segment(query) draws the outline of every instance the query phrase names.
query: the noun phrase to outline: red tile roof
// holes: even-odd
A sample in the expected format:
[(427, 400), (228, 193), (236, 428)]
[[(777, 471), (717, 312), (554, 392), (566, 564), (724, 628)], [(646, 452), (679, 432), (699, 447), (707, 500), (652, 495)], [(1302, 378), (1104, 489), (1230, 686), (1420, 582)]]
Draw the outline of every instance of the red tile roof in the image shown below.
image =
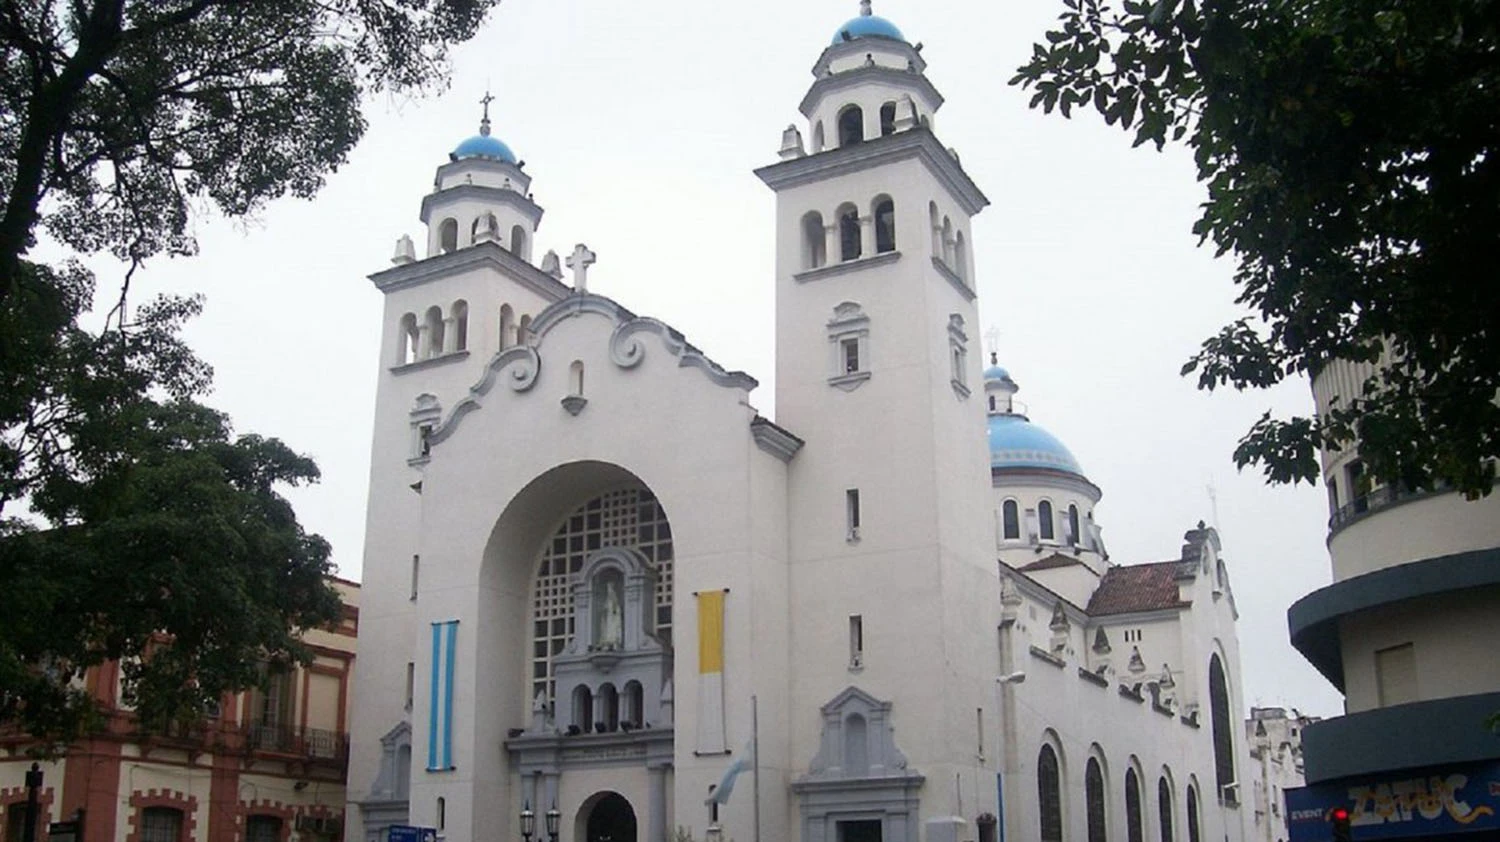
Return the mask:
[(1196, 562), (1169, 561), (1163, 562), (1115, 567), (1108, 570), (1090, 599), (1086, 611), (1090, 616), (1100, 616), (1188, 607), (1190, 603), (1179, 598), (1178, 580), (1180, 576), (1190, 576), (1196, 571)]

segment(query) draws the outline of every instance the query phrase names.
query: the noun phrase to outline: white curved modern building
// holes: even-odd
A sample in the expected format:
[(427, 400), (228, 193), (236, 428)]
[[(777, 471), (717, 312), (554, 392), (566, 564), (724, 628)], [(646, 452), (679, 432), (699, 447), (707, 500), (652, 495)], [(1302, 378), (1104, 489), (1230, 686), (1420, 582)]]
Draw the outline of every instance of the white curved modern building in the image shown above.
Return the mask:
[(817, 56), (800, 123), (784, 130), (778, 161), (755, 172), (776, 195), (776, 419), (752, 407), (753, 377), (720, 367), (679, 330), (587, 290), (592, 253), (581, 245), (532, 259), (541, 214), (530, 176), (489, 128), (456, 146), (421, 203), (426, 249), (403, 237), (391, 267), (370, 277), (384, 300), (350, 784), (358, 808), (348, 842), (377, 842), (394, 825), (425, 827), (450, 840), (517, 838), (523, 812), (545, 839), (549, 812), (563, 842), (707, 836), (712, 820), (704, 801), (717, 786), (724, 838), (823, 842), (1110, 839), (1235, 840), (1246, 837), (1236, 780), (1244, 750), (1234, 604), (1216, 533), (1199, 524), (1166, 562), (1121, 567), (1108, 559), (1094, 512), (1102, 494), (1063, 445), (1013, 408), (1016, 382), (996, 366), (983, 372), (977, 342), (977, 274), (970, 222), (989, 202), (932, 128), (943, 98), (926, 76), (923, 53), (867, 4)]
[[(1478, 831), (1500, 836), (1500, 737), (1492, 733), (1486, 720), (1500, 711), (1500, 660), (1494, 653), (1495, 630), (1500, 624), (1500, 494), (1470, 501), (1449, 488), (1415, 489), (1377, 479), (1367, 471), (1356, 446), (1340, 451), (1324, 450), (1321, 458), (1330, 511), (1328, 542), (1334, 582), (1296, 602), (1288, 612), (1292, 644), (1345, 696), (1345, 715), (1308, 725), (1302, 733), (1307, 789), (1288, 794), (1292, 840), (1327, 839), (1321, 816), (1338, 805), (1351, 811), (1356, 837), (1373, 832), (1384, 838), (1463, 839)], [(1315, 374), (1312, 392), (1320, 414), (1340, 400), (1360, 396), (1365, 382), (1378, 373), (1377, 365), (1332, 361)]]

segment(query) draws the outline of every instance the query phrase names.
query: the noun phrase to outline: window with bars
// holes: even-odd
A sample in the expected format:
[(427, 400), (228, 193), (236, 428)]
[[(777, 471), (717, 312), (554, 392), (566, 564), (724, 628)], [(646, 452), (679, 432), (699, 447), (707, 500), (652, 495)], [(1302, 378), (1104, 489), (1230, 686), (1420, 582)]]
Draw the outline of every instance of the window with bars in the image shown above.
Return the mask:
[(1140, 786), (1138, 776), (1132, 767), (1126, 771), (1125, 780), (1125, 795), (1127, 834), (1128, 842), (1143, 842), (1144, 833)]
[(140, 841), (145, 842), (179, 842), (182, 824), (182, 812), (178, 809), (166, 807), (149, 807), (142, 810)]
[(1105, 791), (1102, 770), (1098, 760), (1091, 757), (1088, 761), (1085, 774), (1087, 833), (1087, 842), (1107, 842)]
[(656, 567), (655, 634), (667, 641), (671, 641), (673, 548), (671, 530), (663, 509), (649, 490), (629, 488), (608, 492), (583, 504), (563, 519), (544, 546), (538, 564), (533, 603), (531, 697), (541, 691), (550, 702), (555, 698), (554, 660), (574, 632), (574, 602), (571, 588), (590, 553), (606, 547), (631, 547)]
[(1054, 749), (1049, 745), (1043, 745), (1038, 760), (1038, 791), (1040, 814), (1040, 837), (1043, 842), (1063, 842), (1059, 762)]
[(246, 842), (280, 842), (282, 827), (282, 821), (279, 817), (267, 815), (252, 815), (247, 818), (245, 836)]

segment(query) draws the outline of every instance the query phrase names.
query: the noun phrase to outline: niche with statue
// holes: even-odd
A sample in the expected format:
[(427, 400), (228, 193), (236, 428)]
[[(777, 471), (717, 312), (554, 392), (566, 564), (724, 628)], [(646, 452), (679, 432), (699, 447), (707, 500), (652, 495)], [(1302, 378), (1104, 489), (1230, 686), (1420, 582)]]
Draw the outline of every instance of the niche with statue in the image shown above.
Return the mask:
[(568, 735), (623, 732), (671, 726), (671, 654), (668, 646), (654, 633), (656, 570), (640, 553), (627, 547), (604, 548), (591, 554), (573, 584), (574, 634), (555, 662), (556, 691), (553, 728)]

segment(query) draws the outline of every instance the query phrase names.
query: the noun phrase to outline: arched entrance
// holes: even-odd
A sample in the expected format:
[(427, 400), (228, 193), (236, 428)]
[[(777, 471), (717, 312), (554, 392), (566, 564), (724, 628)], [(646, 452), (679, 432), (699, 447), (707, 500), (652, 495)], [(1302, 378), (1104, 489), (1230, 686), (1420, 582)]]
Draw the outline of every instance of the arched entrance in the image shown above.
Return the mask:
[(583, 822), (584, 828), (583, 842), (637, 842), (637, 827), (635, 813), (629, 801), (617, 793), (609, 792), (592, 799), (592, 807), (585, 807), (587, 815)]

